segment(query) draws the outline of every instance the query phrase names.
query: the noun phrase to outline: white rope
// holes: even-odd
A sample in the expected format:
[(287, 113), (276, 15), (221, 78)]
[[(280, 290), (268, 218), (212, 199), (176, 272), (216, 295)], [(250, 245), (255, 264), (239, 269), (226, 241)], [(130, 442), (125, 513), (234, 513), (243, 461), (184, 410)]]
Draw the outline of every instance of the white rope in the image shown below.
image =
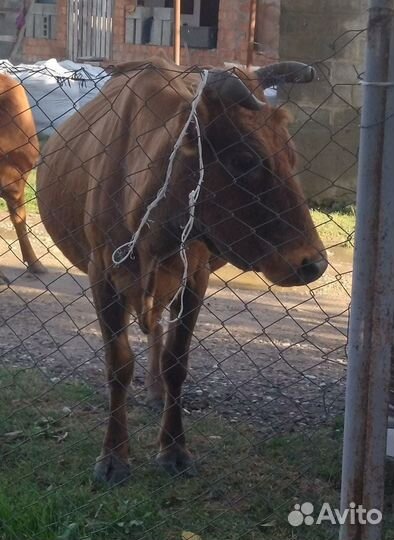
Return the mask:
[(164, 184), (159, 190), (155, 198), (148, 206), (139, 226), (130, 241), (116, 248), (112, 255), (112, 262), (117, 266), (124, 262), (128, 257), (133, 258), (134, 249), (143, 228), (147, 224), (151, 212), (166, 195), (167, 190), (172, 173), (175, 158), (189, 127), (192, 120), (197, 118), (196, 111), (208, 78), (208, 71), (203, 69), (202, 77), (191, 105), (191, 110), (188, 118), (174, 145), (173, 149), (170, 156)]
[(180, 310), (175, 320), (179, 320), (183, 313), (184, 308), (183, 299), (188, 277), (188, 264), (186, 252), (186, 243), (194, 225), (195, 217), (195, 208), (204, 178), (204, 168), (201, 133), (197, 112), (197, 107), (201, 99), (203, 91), (206, 85), (209, 73), (208, 70), (203, 70), (201, 74), (201, 79), (191, 105), (191, 110), (186, 122), (175, 143), (170, 156), (164, 183), (157, 193), (155, 199), (149, 204), (145, 213), (136, 231), (133, 235), (131, 240), (115, 249), (112, 255), (112, 262), (117, 266), (124, 262), (128, 257), (133, 258), (134, 249), (144, 226), (148, 223), (149, 217), (151, 212), (166, 195), (173, 169), (174, 160), (192, 121), (194, 120), (196, 126), (199, 156), (199, 180), (195, 189), (190, 192), (189, 197), (189, 218), (183, 230), (181, 238), (180, 255), (184, 268), (181, 284), (178, 290), (168, 306), (169, 309), (180, 293), (181, 295), (181, 305)]
[(203, 153), (200, 127), (197, 115), (196, 113), (194, 117), (196, 127), (199, 156), (199, 180), (196, 188), (189, 193), (189, 218), (183, 230), (181, 238), (180, 255), (184, 268), (181, 285), (173, 298), (167, 307), (170, 309), (172, 305), (180, 294), (180, 309), (175, 320), (171, 320), (168, 322), (174, 322), (180, 319), (184, 310), (184, 293), (187, 285), (188, 269), (188, 263), (186, 251), (186, 243), (193, 228), (195, 219), (195, 209), (204, 179), (205, 170), (204, 168)]

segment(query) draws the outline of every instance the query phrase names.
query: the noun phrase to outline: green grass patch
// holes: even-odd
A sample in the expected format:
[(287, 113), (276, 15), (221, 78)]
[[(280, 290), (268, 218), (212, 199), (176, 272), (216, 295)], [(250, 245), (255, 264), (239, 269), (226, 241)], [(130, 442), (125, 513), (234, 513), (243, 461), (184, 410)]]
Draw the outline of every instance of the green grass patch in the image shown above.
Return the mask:
[(39, 213), (36, 196), (36, 170), (33, 170), (29, 176), (28, 182), (27, 182), (25, 190), (25, 197), (27, 208), (28, 213)]
[(319, 540), (337, 538), (337, 530), (333, 525), (292, 529), (287, 522), (287, 516), (295, 503), (309, 501), (320, 507), (325, 500), (338, 507), (339, 496), (342, 425), (338, 424), (309, 435), (304, 433), (278, 436), (265, 441), (263, 436), (241, 423), (233, 423), (212, 414), (202, 419), (193, 415), (186, 418), (186, 430), (191, 449), (197, 458), (200, 473), (198, 477), (173, 479), (156, 469), (152, 462), (155, 452), (159, 418), (145, 408), (130, 405), (129, 424), (133, 477), (129, 485), (109, 491), (91, 482), (91, 471), (102, 440), (106, 418), (104, 398), (88, 386), (81, 384), (49, 381), (33, 370), (0, 371), (0, 540), (106, 540), (110, 538), (116, 540), (183, 540), (188, 538), (187, 531), (195, 534), (194, 540), (277, 539)]
[(353, 247), (354, 243), (354, 236), (356, 221), (355, 208), (352, 206), (345, 209), (332, 211), (333, 210), (315, 209), (311, 210), (313, 220), (317, 228), (317, 230), (324, 244), (328, 247), (333, 247), (337, 246), (346, 247)]
[[(26, 206), (27, 212), (35, 214), (39, 212), (37, 203), (36, 194), (36, 170), (33, 170), (30, 174), (25, 190), (25, 196)], [(4, 199), (0, 198), (0, 211), (7, 211), (7, 206)]]

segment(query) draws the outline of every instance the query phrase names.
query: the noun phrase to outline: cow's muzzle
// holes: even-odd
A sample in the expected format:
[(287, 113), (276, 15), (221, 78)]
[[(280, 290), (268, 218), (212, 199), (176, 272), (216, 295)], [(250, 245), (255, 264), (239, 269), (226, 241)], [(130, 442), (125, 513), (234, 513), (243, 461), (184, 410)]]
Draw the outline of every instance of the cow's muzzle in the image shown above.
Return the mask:
[(302, 284), (306, 284), (312, 282), (316, 280), (323, 275), (327, 268), (328, 264), (327, 260), (321, 256), (319, 260), (311, 260), (307, 258), (303, 260), (301, 265), (297, 271), (297, 274)]

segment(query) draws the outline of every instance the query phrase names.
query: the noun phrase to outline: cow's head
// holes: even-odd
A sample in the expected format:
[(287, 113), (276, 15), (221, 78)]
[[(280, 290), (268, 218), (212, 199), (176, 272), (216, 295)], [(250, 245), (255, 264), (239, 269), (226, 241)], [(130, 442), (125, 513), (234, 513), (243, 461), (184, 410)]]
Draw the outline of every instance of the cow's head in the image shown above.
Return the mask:
[[(261, 90), (260, 100), (251, 90), (257, 83), (264, 89), (280, 82), (307, 82), (313, 78), (313, 69), (299, 63), (280, 63), (258, 70), (248, 77), (218, 70), (210, 71), (204, 96), (199, 108), (199, 118), (203, 134), (203, 150), (205, 170), (205, 178), (196, 211), (196, 222), (199, 235), (214, 253), (243, 270), (254, 270), (262, 273), (270, 280), (284, 286), (299, 285), (314, 281), (322, 275), (327, 266), (325, 250), (313, 223), (300, 186), (294, 175), (296, 160), (295, 152), (288, 129), (289, 116), (284, 109), (271, 107), (266, 101)], [(194, 148), (194, 157), (185, 149), (185, 158), (195, 161), (188, 163), (189, 170), (198, 168), (196, 153), (195, 129), (190, 129), (190, 148)], [(194, 171), (194, 181), (199, 175)]]

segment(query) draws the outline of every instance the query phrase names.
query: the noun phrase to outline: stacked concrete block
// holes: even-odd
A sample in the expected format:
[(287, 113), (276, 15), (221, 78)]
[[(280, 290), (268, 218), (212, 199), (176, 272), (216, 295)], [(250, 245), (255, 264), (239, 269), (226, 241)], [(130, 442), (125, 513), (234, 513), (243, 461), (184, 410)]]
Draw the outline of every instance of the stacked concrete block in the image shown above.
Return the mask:
[(56, 35), (56, 24), (57, 8), (55, 4), (35, 3), (30, 11), (30, 15), (26, 22), (26, 37), (30, 38), (45, 39), (55, 39)]
[(16, 19), (20, 8), (20, 0), (2, 0), (0, 3), (0, 54), (1, 58), (7, 58), (13, 48), (17, 35)]
[(151, 43), (155, 45), (164, 46), (170, 46), (172, 42), (173, 8), (162, 8), (158, 7), (153, 9), (153, 22), (151, 38)]
[(152, 17), (152, 8), (139, 6), (130, 14), (126, 16), (125, 37), (125, 42), (133, 44), (143, 44), (143, 26), (150, 17)]
[(299, 152), (299, 167), (303, 184), (309, 198), (320, 205), (341, 206), (348, 203), (354, 203), (357, 173), (357, 159), (359, 136), (359, 111), (361, 104), (361, 90), (357, 73), (362, 73), (364, 61), (365, 30), (367, 21), (367, 0), (298, 0), (281, 0), (280, 60), (298, 60), (315, 65), (319, 78), (311, 84), (295, 86), (285, 89), (282, 96), (295, 117), (294, 136)]

